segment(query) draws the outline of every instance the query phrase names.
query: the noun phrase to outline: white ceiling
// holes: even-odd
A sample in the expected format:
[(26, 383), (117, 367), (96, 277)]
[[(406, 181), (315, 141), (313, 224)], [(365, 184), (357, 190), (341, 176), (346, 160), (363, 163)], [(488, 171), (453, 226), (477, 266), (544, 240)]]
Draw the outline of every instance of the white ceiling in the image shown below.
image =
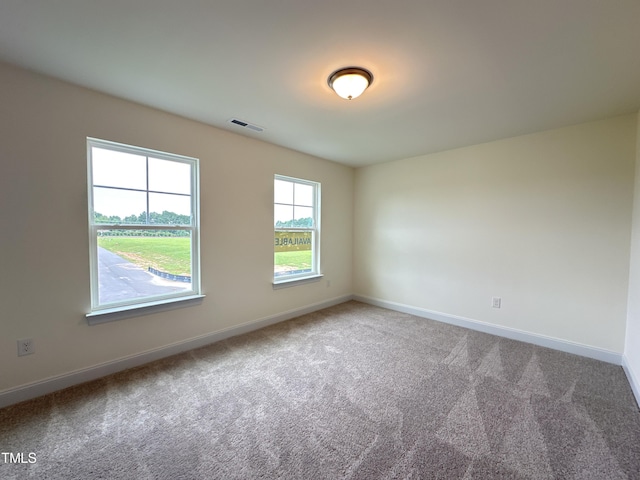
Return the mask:
[[(263, 140), (353, 166), (373, 164), (616, 115), (640, 110), (640, 0), (102, 0), (0, 0), (0, 60)], [(375, 77), (372, 85), (359, 99), (344, 101), (329, 89), (326, 78), (337, 68), (356, 65), (369, 69)], [(227, 123), (234, 117), (266, 128), (260, 134)]]

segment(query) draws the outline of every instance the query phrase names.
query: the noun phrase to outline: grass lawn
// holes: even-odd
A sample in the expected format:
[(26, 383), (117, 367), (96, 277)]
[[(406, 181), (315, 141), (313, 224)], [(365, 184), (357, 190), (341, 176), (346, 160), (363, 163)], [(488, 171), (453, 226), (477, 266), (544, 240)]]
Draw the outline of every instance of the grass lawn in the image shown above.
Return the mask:
[(295, 270), (310, 269), (312, 265), (312, 259), (311, 250), (307, 250), (303, 251), (295, 251), (279, 252), (274, 254), (274, 259), (276, 270), (280, 269), (281, 271), (288, 270)]
[(98, 245), (122, 257), (146, 270), (149, 266), (164, 272), (178, 275), (191, 275), (190, 237), (98, 237)]
[[(98, 237), (98, 246), (106, 249), (139, 266), (146, 270), (149, 266), (164, 272), (179, 275), (191, 275), (190, 244), (190, 238), (186, 237)], [(279, 252), (274, 254), (275, 270), (279, 271), (311, 269), (312, 263), (312, 257), (310, 249), (303, 251), (297, 251)]]

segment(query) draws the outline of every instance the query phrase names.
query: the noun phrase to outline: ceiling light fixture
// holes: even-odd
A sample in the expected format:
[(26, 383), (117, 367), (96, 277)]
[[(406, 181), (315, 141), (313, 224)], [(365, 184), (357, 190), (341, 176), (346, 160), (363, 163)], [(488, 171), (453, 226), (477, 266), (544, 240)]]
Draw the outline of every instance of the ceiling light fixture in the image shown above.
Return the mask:
[(359, 96), (369, 87), (373, 80), (373, 75), (369, 71), (359, 67), (350, 67), (338, 70), (331, 74), (328, 79), (328, 85), (341, 97), (348, 100), (351, 100)]

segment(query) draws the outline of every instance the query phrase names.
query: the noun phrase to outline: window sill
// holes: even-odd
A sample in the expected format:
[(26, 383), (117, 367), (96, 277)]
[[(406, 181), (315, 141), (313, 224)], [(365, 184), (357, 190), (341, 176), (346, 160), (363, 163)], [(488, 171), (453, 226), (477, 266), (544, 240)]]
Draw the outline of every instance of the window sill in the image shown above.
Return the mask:
[(318, 282), (323, 276), (321, 273), (316, 275), (308, 276), (300, 278), (289, 279), (279, 280), (273, 282), (273, 290), (287, 288), (304, 284)]
[(146, 315), (169, 310), (200, 304), (205, 295), (193, 295), (189, 296), (155, 301), (133, 305), (122, 306), (94, 311), (86, 314), (87, 321), (89, 325), (96, 325), (132, 317)]

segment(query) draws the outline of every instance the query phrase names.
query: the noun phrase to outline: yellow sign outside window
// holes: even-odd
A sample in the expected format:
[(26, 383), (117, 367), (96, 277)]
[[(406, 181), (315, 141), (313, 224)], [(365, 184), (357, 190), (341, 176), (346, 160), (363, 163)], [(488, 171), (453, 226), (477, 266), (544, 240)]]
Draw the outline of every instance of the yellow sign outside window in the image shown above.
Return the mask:
[(306, 251), (312, 249), (312, 232), (287, 232), (277, 231), (273, 233), (275, 237), (274, 246), (274, 252), (297, 251)]

